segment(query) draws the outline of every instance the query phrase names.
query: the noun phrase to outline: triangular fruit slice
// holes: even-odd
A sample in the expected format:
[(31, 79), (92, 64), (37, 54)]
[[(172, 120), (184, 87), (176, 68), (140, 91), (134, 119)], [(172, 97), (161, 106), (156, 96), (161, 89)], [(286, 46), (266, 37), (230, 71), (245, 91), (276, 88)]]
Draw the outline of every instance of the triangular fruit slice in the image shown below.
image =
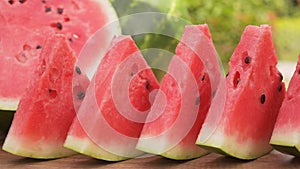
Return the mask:
[[(58, 33), (66, 36), (71, 47), (74, 50), (75, 56), (78, 56), (82, 48), (90, 36), (100, 29), (107, 27), (108, 23), (112, 22), (117, 20), (117, 16), (109, 1), (110, 0), (88, 0), (84, 1), (64, 0), (2, 0), (0, 3), (0, 59), (0, 71), (1, 75), (0, 80), (0, 110), (16, 110), (20, 99), (24, 92), (33, 72), (39, 61), (39, 56), (42, 48), (44, 48), (43, 43), (47, 37), (52, 36)], [(101, 48), (107, 48), (113, 35), (121, 31), (117, 28), (111, 28), (102, 35)], [(97, 64), (97, 54), (94, 58), (84, 58), (85, 62), (80, 64), (92, 67)], [(118, 22), (113, 23), (117, 24)]]
[(300, 97), (299, 92), (300, 94), (300, 56), (299, 54), (297, 66), (289, 85), (286, 96), (283, 102), (278, 115), (270, 142), (270, 143), (275, 149), (284, 153), (291, 154), (296, 156), (300, 156), (300, 127), (299, 123), (300, 119), (300, 109), (299, 105)]
[[(76, 98), (74, 98), (75, 103), (80, 104), (85, 91), (89, 83), (88, 78), (83, 74), (78, 75), (79, 68), (74, 69), (77, 60), (75, 55), (70, 47), (67, 38), (61, 35), (55, 35), (47, 40), (42, 50), (40, 58), (40, 64), (37, 68), (32, 77), (28, 87), (21, 99), (20, 104), (15, 115), (10, 129), (3, 146), (3, 150), (10, 152), (10, 153), (26, 157), (48, 159), (62, 157), (74, 154), (74, 152), (64, 148), (63, 144), (66, 138), (68, 130), (76, 114), (75, 109), (79, 105), (73, 105), (73, 86), (74, 88)], [(75, 79), (73, 80), (73, 74)]]
[(225, 81), (221, 81), (221, 85), (217, 92), (196, 143), (210, 150), (232, 156), (241, 159), (254, 159), (264, 155), (273, 150), (269, 143), (278, 112), (285, 94), (285, 88), (282, 79), (282, 74), (276, 69), (277, 59), (272, 40), (271, 29), (269, 25), (261, 25), (260, 27), (256, 26), (247, 26), (244, 31), (240, 41), (231, 58), (229, 64), (229, 73)]
[(90, 85), (87, 90), (86, 95), (79, 110), (78, 115), (75, 119), (71, 127), (64, 146), (81, 153), (95, 158), (110, 161), (117, 161), (135, 157), (144, 153), (136, 150), (135, 147), (139, 137), (151, 103), (149, 100), (150, 96), (154, 97), (155, 93), (151, 94), (154, 89), (158, 89), (159, 85), (151, 69), (147, 64), (134, 42), (130, 36), (119, 36), (114, 38), (111, 46), (102, 60), (94, 77)]
[(153, 106), (148, 116), (138, 143), (137, 149), (150, 153), (157, 154), (171, 159), (182, 160), (190, 159), (199, 157), (209, 152), (195, 145), (196, 140), (209, 108), (214, 91), (217, 87), (221, 77), (221, 73), (216, 51), (213, 44), (209, 30), (207, 25), (193, 25), (191, 26), (186, 26), (182, 37), (176, 49), (176, 54), (172, 59), (168, 68), (167, 74), (162, 79), (161, 87), (153, 104)]

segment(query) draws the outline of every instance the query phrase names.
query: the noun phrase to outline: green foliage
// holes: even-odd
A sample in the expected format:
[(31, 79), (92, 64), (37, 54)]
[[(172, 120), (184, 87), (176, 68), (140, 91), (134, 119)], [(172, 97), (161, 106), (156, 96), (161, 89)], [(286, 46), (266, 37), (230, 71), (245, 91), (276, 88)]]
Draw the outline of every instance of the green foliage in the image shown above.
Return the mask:
[[(283, 54), (293, 48), (297, 48), (293, 46), (289, 47), (284, 43), (290, 40), (286, 38), (296, 39), (292, 34), (298, 30), (299, 30), (297, 26), (290, 31), (288, 31), (289, 37), (284, 37), (286, 33), (285, 29), (290, 26), (285, 24), (292, 24), (291, 22), (287, 23), (279, 20), (283, 17), (289, 17), (300, 16), (300, 6), (297, 2), (297, 0), (242, 0), (228, 0), (226, 1), (212, 0), (143, 0), (112, 0), (113, 4), (116, 9), (119, 16), (122, 16), (138, 12), (147, 12), (145, 11), (161, 12), (183, 18), (190, 21), (193, 24), (200, 24), (207, 23), (211, 31), (214, 43), (225, 68), (225, 69), (234, 49), (238, 43), (241, 35), (245, 27), (250, 24), (254, 25), (269, 24), (273, 27), (274, 33), (275, 44), (281, 56), (291, 55), (295, 53)], [(148, 34), (146, 35), (139, 35), (134, 37), (138, 45), (141, 49), (154, 48), (160, 48), (174, 53), (174, 50), (179, 39), (174, 39), (162, 35), (152, 34)], [(174, 26), (168, 27), (166, 25), (176, 21), (166, 19), (152, 22), (156, 26), (155, 30), (168, 30), (175, 31), (179, 36), (182, 32), (183, 28), (182, 26)], [(154, 56), (144, 51), (145, 55), (158, 58), (154, 64), (161, 62), (163, 57)], [(282, 41), (278, 39), (284, 39)]]
[[(208, 1), (204, 0), (185, 0), (188, 5), (188, 9), (194, 24), (206, 23), (209, 25), (214, 42), (220, 57), (223, 63), (227, 63), (234, 49), (238, 43), (245, 26), (249, 25), (272, 24), (273, 19), (274, 19), (279, 15), (283, 15), (283, 13), (287, 7), (286, 1), (282, 0), (278, 0), (274, 1), (270, 0), (229, 0), (225, 1), (211, 0)], [(225, 67), (228, 64), (224, 64)]]
[[(175, 52), (175, 49), (178, 43), (183, 31), (186, 24), (191, 24), (189, 21), (189, 14), (184, 2), (177, 0), (166, 0), (162, 1), (158, 0), (154, 0), (150, 1), (146, 0), (111, 0), (112, 3), (120, 19), (121, 26), (123, 34), (128, 34), (132, 36), (140, 50), (141, 50), (146, 60), (151, 67), (155, 68), (153, 70), (159, 81), (162, 77), (167, 69), (170, 59)], [(132, 14), (142, 13), (140, 12), (158, 12), (154, 15), (149, 14), (143, 18), (143, 16), (138, 17), (134, 17)], [(143, 29), (148, 31), (138, 34), (139, 30), (143, 30)], [(152, 50), (157, 49), (159, 50)]]
[(285, 18), (280, 18), (275, 21), (273, 25), (274, 25), (274, 39), (278, 58), (282, 60), (295, 61), (297, 61), (299, 52), (300, 52), (299, 46), (300, 42), (300, 17), (283, 17)]

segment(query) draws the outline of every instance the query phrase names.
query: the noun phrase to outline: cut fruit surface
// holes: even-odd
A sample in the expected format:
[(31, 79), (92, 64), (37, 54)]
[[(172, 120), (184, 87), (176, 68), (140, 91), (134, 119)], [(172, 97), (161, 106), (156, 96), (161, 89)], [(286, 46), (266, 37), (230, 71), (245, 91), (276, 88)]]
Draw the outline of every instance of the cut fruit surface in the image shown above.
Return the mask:
[(141, 155), (143, 152), (136, 150), (135, 147), (151, 104), (149, 97), (151, 98), (151, 92), (158, 88), (159, 85), (151, 69), (147, 64), (134, 42), (130, 36), (120, 36), (114, 38), (111, 46), (102, 60), (92, 81), (86, 92), (86, 96), (72, 125), (64, 145), (66, 147), (86, 155), (99, 159), (110, 161), (118, 161), (123, 160)]
[(207, 25), (194, 25), (192, 26), (186, 26), (182, 37), (176, 49), (176, 54), (172, 59), (168, 69), (167, 74), (163, 77), (160, 90), (149, 113), (136, 149), (138, 149), (149, 153), (158, 154), (171, 159), (183, 160), (195, 158), (207, 154), (209, 152), (196, 145), (194, 145), (211, 102), (212, 94), (217, 87), (221, 77), (221, 73), (216, 52), (211, 37), (209, 30)]
[(254, 159), (264, 155), (271, 151), (272, 147), (269, 144), (272, 132), (278, 112), (285, 94), (285, 87), (282, 81), (282, 74), (276, 69), (277, 59), (272, 40), (271, 29), (269, 25), (261, 25), (260, 27), (256, 26), (247, 26), (242, 36), (240, 41), (231, 58), (229, 64), (230, 69), (226, 79), (221, 80), (221, 84), (217, 91), (215, 98), (213, 101), (196, 143), (201, 146), (210, 150), (242, 159)]
[(279, 151), (287, 154), (291, 154), (296, 156), (300, 156), (300, 131), (299, 120), (300, 122), (299, 104), (300, 96), (299, 98), (300, 88), (299, 84), (300, 82), (300, 56), (299, 54), (297, 65), (294, 73), (290, 81), (288, 89), (284, 100), (281, 107), (273, 132), (270, 143), (275, 149)]
[[(118, 19), (115, 12), (108, 0), (95, 0), (81, 1), (65, 0), (63, 1), (59, 0), (43, 1), (45, 0), (31, 1), (21, 1), (14, 0), (10, 1), (0, 1), (0, 62), (0, 72), (2, 76), (0, 78), (0, 109), (5, 110), (16, 110), (21, 96), (24, 92), (28, 82), (35, 68), (38, 65), (40, 53), (46, 38), (55, 34), (65, 34), (71, 47), (75, 52), (75, 56), (79, 55), (80, 51), (90, 36), (105, 25)], [(106, 39), (110, 39), (117, 32), (121, 30), (112, 29), (102, 36), (104, 43)], [(87, 66), (95, 64), (95, 58), (85, 58)]]
[(3, 150), (18, 155), (26, 157), (35, 158), (47, 159), (63, 157), (76, 153), (63, 147), (63, 144), (66, 138), (68, 130), (76, 114), (75, 109), (78, 108), (82, 100), (79, 93), (84, 93), (89, 83), (88, 79), (83, 73), (79, 74), (76, 71), (75, 65), (77, 60), (73, 50), (71, 49), (65, 36), (61, 35), (55, 35), (47, 40), (41, 53), (39, 66), (36, 69), (23, 96), (8, 133), (3, 146)]

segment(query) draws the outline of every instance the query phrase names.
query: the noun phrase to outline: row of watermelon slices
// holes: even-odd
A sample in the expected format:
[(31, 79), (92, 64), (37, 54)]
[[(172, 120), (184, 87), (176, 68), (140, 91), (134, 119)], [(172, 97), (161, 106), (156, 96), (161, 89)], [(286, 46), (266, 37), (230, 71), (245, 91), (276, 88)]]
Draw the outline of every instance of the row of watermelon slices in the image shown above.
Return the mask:
[[(86, 68), (81, 66), (81, 60), (77, 56), (84, 43), (91, 34), (112, 19), (102, 13), (111, 9), (108, 2), (96, 0), (86, 3), (74, 1), (43, 1), (1, 1), (0, 26), (7, 34), (0, 33), (0, 37), (6, 41), (1, 51), (1, 72), (7, 74), (13, 71), (19, 74), (36, 69), (31, 77), (14, 79), (9, 83), (0, 83), (2, 90), (10, 87), (6, 85), (15, 83), (20, 86), (24, 86), (26, 79), (31, 79), (20, 102), (11, 127), (2, 149), (14, 154), (34, 158), (57, 158), (71, 155), (77, 152), (108, 161), (117, 161), (140, 156), (146, 152), (174, 159), (192, 159), (207, 154), (211, 151), (229, 155), (242, 159), (254, 159), (264, 155), (273, 150), (269, 143), (282, 152), (298, 155), (298, 132), (297, 97), (298, 65), (286, 95), (282, 77), (276, 67), (277, 61), (273, 45), (270, 27), (266, 25), (258, 26), (249, 26), (245, 29), (240, 42), (232, 56), (229, 64), (230, 70), (226, 78), (222, 75), (213, 43), (207, 25), (187, 26), (161, 84), (157, 80), (130, 36), (121, 36), (115, 37), (100, 64), (91, 82), (85, 74)], [(4, 108), (13, 109), (18, 101), (6, 99), (0, 101)], [(36, 15), (25, 15), (34, 7), (41, 12)], [(8, 93), (15, 90), (1, 91), (1, 100)], [(7, 69), (6, 62), (13, 63), (13, 69)], [(88, 17), (94, 20), (86, 20), (87, 15), (95, 15), (104, 17)], [(17, 42), (11, 39), (11, 35), (21, 40)], [(42, 46), (44, 39), (49, 36), (48, 40)], [(2, 76), (1, 82), (5, 81), (6, 76)], [(18, 52), (11, 58), (10, 53)], [(88, 60), (89, 65), (96, 60)], [(101, 44), (98, 48), (105, 48)], [(103, 11), (100, 14), (94, 11)], [(19, 86), (19, 90), (25, 89)]]
[[(271, 29), (268, 25), (246, 27), (239, 44), (230, 60), (230, 69), (226, 79), (222, 74), (219, 66), (215, 49), (207, 25), (186, 26), (186, 27), (167, 72), (160, 85), (130, 36), (119, 36), (114, 38), (111, 46), (102, 60), (95, 75), (90, 83), (83, 71), (76, 64), (76, 57), (69, 45), (65, 36), (61, 35), (55, 35), (47, 40), (41, 53), (39, 65), (34, 74), (24, 95), (21, 100), (8, 135), (2, 148), (10, 153), (33, 158), (57, 158), (76, 154), (72, 150), (99, 159), (111, 161), (117, 161), (140, 156), (146, 152), (160, 155), (173, 159), (191, 159), (208, 154), (210, 150), (243, 159), (254, 159), (264, 155), (271, 151), (270, 141), (279, 150), (297, 155), (297, 136), (290, 132), (291, 126), (297, 128), (291, 117), (288, 113), (295, 112), (292, 102), (297, 98), (297, 81), (299, 72), (297, 69), (290, 84), (290, 88), (284, 101), (285, 89), (280, 72), (276, 68), (277, 61), (272, 41)], [(287, 144), (286, 138), (292, 138), (291, 147), (282, 146)], [(281, 111), (272, 137), (272, 133), (279, 110)]]

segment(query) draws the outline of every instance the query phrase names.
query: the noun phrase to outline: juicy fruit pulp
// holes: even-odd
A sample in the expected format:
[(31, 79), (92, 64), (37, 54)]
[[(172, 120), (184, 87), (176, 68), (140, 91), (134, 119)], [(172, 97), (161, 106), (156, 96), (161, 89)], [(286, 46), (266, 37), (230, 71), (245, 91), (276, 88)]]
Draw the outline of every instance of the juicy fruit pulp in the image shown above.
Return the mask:
[(219, 152), (233, 156), (242, 159), (255, 159), (269, 152), (273, 149), (269, 144), (272, 132), (278, 112), (285, 94), (285, 89), (280, 72), (276, 69), (277, 60), (272, 41), (271, 28), (265, 24), (259, 27), (255, 26), (247, 26), (242, 36), (240, 41), (231, 58), (229, 63), (230, 69), (227, 78), (222, 81), (220, 86), (213, 101), (209, 112), (198, 137), (197, 144), (215, 152)]
[[(46, 37), (59, 33), (66, 35), (69, 44), (77, 57), (81, 49), (89, 37), (92, 34), (109, 22), (117, 18), (108, 0), (91, 0), (87, 1), (59, 0), (44, 0), (28, 1), (6, 0), (0, 2), (0, 59), (0, 71), (1, 75), (0, 80), (0, 109), (9, 110), (16, 110), (20, 98), (24, 91), (34, 69), (38, 65), (40, 52)], [(93, 59), (91, 59), (89, 64), (93, 64)], [(104, 40), (110, 36), (107, 37), (103, 37)]]
[(207, 112), (209, 108), (212, 96), (213, 86), (215, 89), (218, 84), (221, 73), (219, 66), (215, 49), (212, 42), (210, 33), (207, 25), (197, 25), (193, 26), (186, 26), (184, 33), (176, 49), (176, 55), (172, 58), (167, 74), (163, 77), (160, 90), (157, 95), (152, 108), (148, 116), (136, 149), (155, 154), (159, 154), (168, 158), (181, 160), (195, 158), (207, 154), (207, 151), (194, 144), (196, 140)]
[[(63, 144), (66, 138), (68, 130), (76, 113), (75, 108), (79, 106), (72, 103), (80, 104), (82, 98), (77, 97), (73, 99), (73, 90), (75, 95), (81, 92), (84, 93), (89, 83), (88, 79), (84, 74), (76, 75), (75, 70), (76, 57), (69, 45), (67, 39), (61, 35), (55, 35), (47, 40), (41, 53), (39, 66), (36, 69), (22, 98), (3, 146), (4, 150), (17, 155), (34, 158), (44, 158), (44, 159), (64, 157), (75, 153), (67, 149), (63, 148)], [(73, 79), (75, 73), (74, 82)]]
[(287, 91), (286, 96), (284, 100), (280, 109), (279, 113), (273, 132), (270, 143), (275, 149), (280, 151), (284, 153), (291, 154), (296, 156), (300, 156), (300, 137), (299, 133), (300, 131), (299, 122), (300, 118), (299, 107), (299, 102), (300, 96), (299, 98), (300, 89), (299, 85), (300, 81), (300, 54), (299, 56), (297, 65), (295, 71), (291, 80), (290, 79), (289, 87)]
[(119, 36), (114, 39), (111, 46), (105, 56), (102, 60), (94, 77), (86, 93), (86, 96), (71, 127), (64, 146), (81, 153), (96, 158), (109, 161), (116, 161), (128, 159), (143, 154), (143, 152), (135, 150), (136, 143), (142, 129), (147, 112), (151, 105), (149, 100), (150, 92), (160, 87), (159, 85), (151, 69), (150, 69), (130, 36)]

